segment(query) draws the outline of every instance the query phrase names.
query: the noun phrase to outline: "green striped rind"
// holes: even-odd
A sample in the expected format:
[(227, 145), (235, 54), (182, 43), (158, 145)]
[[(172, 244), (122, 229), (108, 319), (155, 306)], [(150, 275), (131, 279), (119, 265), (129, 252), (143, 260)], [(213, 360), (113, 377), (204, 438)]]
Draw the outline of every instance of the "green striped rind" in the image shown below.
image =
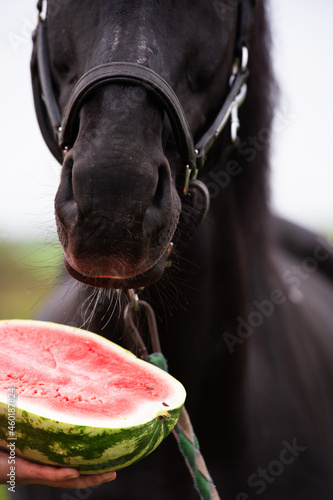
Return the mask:
[[(60, 466), (77, 468), (84, 474), (93, 474), (105, 471), (121, 469), (133, 464), (151, 453), (171, 431), (176, 424), (181, 410), (181, 406), (158, 415), (147, 423), (137, 426), (113, 429), (69, 424), (45, 418), (32, 413), (16, 408), (15, 421), (15, 453), (25, 458), (41, 463)], [(8, 450), (7, 443), (13, 438), (8, 438), (8, 421), (7, 404), (0, 402), (0, 446)]]

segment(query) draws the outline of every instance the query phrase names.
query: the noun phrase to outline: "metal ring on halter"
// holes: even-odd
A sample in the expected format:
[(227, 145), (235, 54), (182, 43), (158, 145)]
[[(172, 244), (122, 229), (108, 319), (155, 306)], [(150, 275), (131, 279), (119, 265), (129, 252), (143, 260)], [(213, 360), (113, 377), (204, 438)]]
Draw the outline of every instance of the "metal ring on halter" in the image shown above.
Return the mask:
[(38, 3), (37, 7), (39, 11), (39, 15), (40, 19), (44, 20), (46, 19), (47, 9), (47, 0), (39, 0)]
[(154, 353), (158, 352), (162, 352), (159, 337), (155, 314), (152, 307), (145, 301), (139, 299), (137, 294), (132, 288), (129, 292), (130, 301), (127, 305), (124, 312), (124, 320), (126, 327), (131, 335), (137, 347), (139, 354), (142, 359), (148, 360), (148, 352), (137, 327), (134, 320), (134, 316), (140, 312), (144, 312), (147, 320), (149, 337), (152, 347)]

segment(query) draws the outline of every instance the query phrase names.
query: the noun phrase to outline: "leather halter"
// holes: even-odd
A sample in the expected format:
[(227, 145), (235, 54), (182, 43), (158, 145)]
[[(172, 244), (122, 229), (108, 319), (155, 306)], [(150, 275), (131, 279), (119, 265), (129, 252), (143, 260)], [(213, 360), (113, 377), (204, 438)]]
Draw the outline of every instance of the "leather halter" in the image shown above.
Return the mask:
[(247, 60), (248, 55), (246, 46), (252, 21), (252, 13), (256, 0), (244, 0), (239, 3), (238, 30), (235, 47), (235, 62), (233, 71), (230, 81), (230, 89), (225, 101), (212, 125), (194, 146), (193, 137), (184, 112), (176, 95), (170, 86), (164, 79), (151, 69), (139, 64), (126, 62), (113, 62), (94, 67), (82, 76), (73, 88), (62, 117), (54, 94), (47, 42), (47, 32), (46, 1), (39, 0), (37, 6), (39, 10), (39, 18), (37, 27), (33, 35), (33, 51), (31, 65), (32, 85), (36, 112), (38, 121), (44, 140), (52, 153), (58, 161), (62, 164), (64, 152), (71, 148), (75, 141), (78, 130), (78, 118), (80, 110), (87, 96), (99, 86), (111, 83), (132, 83), (143, 86), (156, 97), (166, 112), (171, 123), (183, 164), (186, 168), (186, 178), (184, 190), (187, 193), (189, 179), (191, 175), (195, 178), (199, 174), (205, 171), (204, 166), (208, 152), (219, 137), (231, 116), (231, 145), (237, 144), (237, 130), (239, 125), (238, 114), (238, 108), (246, 97), (246, 82), (248, 77)]
[(97, 88), (108, 83), (134, 83), (143, 86), (153, 93), (167, 113), (175, 135), (182, 161), (188, 163), (193, 166), (195, 162), (195, 157), (192, 136), (185, 116), (179, 101), (176, 95), (166, 81), (155, 72), (148, 68), (139, 64), (126, 62), (115, 62), (96, 66), (83, 75), (77, 82), (70, 95), (63, 118), (58, 140), (61, 150), (66, 147), (70, 148), (74, 142), (77, 135), (78, 116), (83, 103), (91, 92)]

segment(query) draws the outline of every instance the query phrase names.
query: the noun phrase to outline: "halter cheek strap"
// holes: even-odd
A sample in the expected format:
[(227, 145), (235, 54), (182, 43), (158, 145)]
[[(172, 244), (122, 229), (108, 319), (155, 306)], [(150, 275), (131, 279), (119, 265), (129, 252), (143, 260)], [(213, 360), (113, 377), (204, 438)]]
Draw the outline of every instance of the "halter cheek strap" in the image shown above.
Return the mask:
[(33, 95), (36, 114), (38, 122), (44, 141), (55, 158), (62, 164), (63, 159), (63, 155), (58, 143), (59, 129), (61, 125), (61, 116), (58, 104), (55, 98), (49, 60), (46, 26), (45, 21), (40, 15), (37, 27), (33, 34), (33, 50), (30, 64)]

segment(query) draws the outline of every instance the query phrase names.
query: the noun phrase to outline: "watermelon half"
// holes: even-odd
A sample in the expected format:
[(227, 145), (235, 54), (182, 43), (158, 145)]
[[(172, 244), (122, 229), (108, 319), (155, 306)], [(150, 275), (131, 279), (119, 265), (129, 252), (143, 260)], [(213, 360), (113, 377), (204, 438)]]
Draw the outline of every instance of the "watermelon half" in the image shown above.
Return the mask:
[[(52, 323), (38, 321), (10, 320), (0, 322), (0, 446), (8, 451), (15, 445), (15, 454), (40, 463), (77, 468), (85, 475), (124, 468), (138, 461), (153, 451), (170, 432), (176, 424), (186, 396), (183, 386), (167, 373), (151, 364), (137, 358), (131, 353), (100, 336), (84, 330)], [(15, 404), (11, 398), (14, 390)]]

